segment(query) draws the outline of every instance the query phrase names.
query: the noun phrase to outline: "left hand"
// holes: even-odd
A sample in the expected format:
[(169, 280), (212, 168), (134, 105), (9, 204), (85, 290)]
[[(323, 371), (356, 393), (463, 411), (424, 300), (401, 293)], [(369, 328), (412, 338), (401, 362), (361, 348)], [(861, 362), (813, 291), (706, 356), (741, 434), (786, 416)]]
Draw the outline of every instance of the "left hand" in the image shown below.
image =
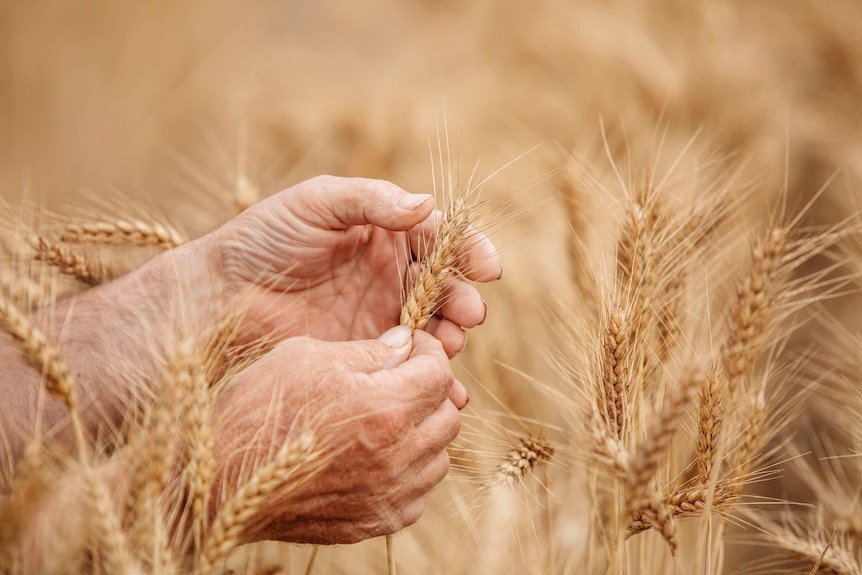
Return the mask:
[[(229, 300), (247, 304), (245, 340), (267, 333), (278, 340), (297, 335), (307, 335), (326, 340), (352, 340), (373, 338), (398, 323), (406, 268), (410, 262), (410, 254), (421, 257), (424, 246), (433, 241), (435, 218), (432, 196), (410, 194), (387, 181), (321, 176), (298, 184), (255, 205), (203, 239), (206, 243), (202, 246)], [(441, 341), (450, 358), (464, 346), (466, 336), (462, 329), (476, 326), (484, 321), (487, 309), (476, 288), (461, 279), (453, 279), (444, 292), (445, 303), (427, 329)], [(477, 232), (461, 256), (467, 279), (483, 282), (497, 279), (501, 274), (500, 259), (491, 241)]]

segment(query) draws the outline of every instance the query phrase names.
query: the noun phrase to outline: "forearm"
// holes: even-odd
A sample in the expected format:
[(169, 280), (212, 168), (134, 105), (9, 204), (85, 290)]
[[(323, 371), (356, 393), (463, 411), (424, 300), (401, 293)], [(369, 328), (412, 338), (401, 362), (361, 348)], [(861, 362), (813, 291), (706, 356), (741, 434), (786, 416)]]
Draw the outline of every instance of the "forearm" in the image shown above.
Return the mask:
[[(45, 334), (48, 343), (58, 349), (75, 381), (80, 415), (86, 431), (92, 439), (102, 427), (100, 438), (109, 440), (121, 425), (130, 405), (148, 397), (163, 368), (166, 342), (180, 330), (194, 330), (196, 324), (213, 315), (215, 300), (209, 269), (198, 245), (193, 243), (162, 254), (127, 275), (30, 314), (28, 319)], [(0, 394), (4, 399), (0, 411), (0, 427), (13, 459), (19, 459), (25, 442), (34, 434), (37, 421), (44, 440), (70, 443), (72, 438), (66, 406), (46, 395), (41, 385), (42, 370), (11, 336), (5, 333), (0, 336)]]

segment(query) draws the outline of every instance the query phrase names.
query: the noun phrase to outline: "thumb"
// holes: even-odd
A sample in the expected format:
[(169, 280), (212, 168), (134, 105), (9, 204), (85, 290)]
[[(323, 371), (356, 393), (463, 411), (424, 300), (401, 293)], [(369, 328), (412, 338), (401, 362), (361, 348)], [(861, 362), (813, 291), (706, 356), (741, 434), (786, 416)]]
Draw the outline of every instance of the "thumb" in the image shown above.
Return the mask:
[(412, 330), (406, 326), (397, 326), (387, 331), (377, 339), (363, 340), (347, 342), (327, 342), (305, 338), (292, 338), (302, 346), (301, 340), (305, 339), (307, 344), (312, 344), (311, 348), (306, 347), (302, 350), (304, 355), (318, 365), (327, 365), (338, 370), (363, 373), (371, 373), (396, 367), (408, 359), (413, 347)]
[(296, 186), (290, 191), (301, 204), (308, 209), (302, 214), (311, 224), (324, 229), (343, 229), (350, 226), (372, 224), (391, 231), (401, 231), (410, 229), (430, 216), (434, 204), (432, 196), (425, 194), (410, 194), (389, 181), (360, 178), (347, 178), (328, 176), (319, 176)]

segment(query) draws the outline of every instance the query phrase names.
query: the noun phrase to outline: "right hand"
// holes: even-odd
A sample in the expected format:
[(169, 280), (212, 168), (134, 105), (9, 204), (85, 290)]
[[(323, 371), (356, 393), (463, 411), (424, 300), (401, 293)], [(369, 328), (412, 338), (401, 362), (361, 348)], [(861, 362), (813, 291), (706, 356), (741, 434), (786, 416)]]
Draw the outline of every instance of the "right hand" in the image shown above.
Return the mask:
[(262, 527), (245, 534), (244, 542), (270, 539), (303, 543), (326, 544), (351, 543), (401, 530), (419, 519), (430, 490), (447, 475), (450, 463), (446, 447), (457, 435), (461, 426), (458, 410), (468, 402), (465, 388), (455, 380), (441, 342), (421, 330), (411, 336), (404, 326), (387, 331), (380, 339), (349, 342), (327, 342), (304, 337), (285, 339), (264, 357), (248, 368), (218, 401), (213, 419), (217, 424), (216, 451), (220, 475), (212, 493), (217, 494), (249, 457), (270, 457), (289, 436), (310, 428), (325, 448), (325, 467), (300, 484), (282, 506), (264, 508), (254, 524)]

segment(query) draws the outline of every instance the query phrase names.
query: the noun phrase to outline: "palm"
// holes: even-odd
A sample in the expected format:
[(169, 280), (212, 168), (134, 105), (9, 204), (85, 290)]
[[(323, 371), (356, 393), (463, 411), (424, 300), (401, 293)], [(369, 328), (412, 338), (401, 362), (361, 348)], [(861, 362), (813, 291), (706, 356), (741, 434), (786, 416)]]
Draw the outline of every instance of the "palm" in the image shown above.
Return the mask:
[[(231, 301), (245, 303), (247, 320), (241, 338), (246, 341), (265, 334), (278, 340), (297, 335), (308, 335), (327, 340), (350, 340), (375, 338), (398, 322), (404, 274), (410, 259), (407, 255), (420, 251), (434, 232), (431, 196), (414, 196), (385, 181), (320, 177), (299, 184), (256, 205), (216, 232), (209, 245), (215, 246), (219, 275)], [(463, 347), (464, 337), (461, 326), (472, 327), (484, 320), (485, 307), (477, 291), (463, 282), (455, 282), (433, 331), (450, 355)], [(468, 253), (462, 254), (471, 265), (466, 278), (486, 282), (499, 276), (499, 261), (491, 243), (478, 234)], [(399, 208), (400, 200), (416, 200)]]
[[(400, 309), (403, 273), (406, 265), (407, 238), (405, 232), (391, 232), (369, 225), (352, 227), (345, 230), (307, 230), (288, 239), (280, 238), (282, 248), (279, 252), (244, 249), (233, 257), (241, 260), (230, 267), (228, 281), (240, 289), (251, 287), (247, 325), (254, 326), (255, 336), (276, 332), (278, 339), (303, 334), (326, 340), (349, 340), (373, 338), (397, 323)], [(254, 277), (254, 270), (272, 270), (271, 276)], [(276, 270), (289, 270), (281, 274)]]

